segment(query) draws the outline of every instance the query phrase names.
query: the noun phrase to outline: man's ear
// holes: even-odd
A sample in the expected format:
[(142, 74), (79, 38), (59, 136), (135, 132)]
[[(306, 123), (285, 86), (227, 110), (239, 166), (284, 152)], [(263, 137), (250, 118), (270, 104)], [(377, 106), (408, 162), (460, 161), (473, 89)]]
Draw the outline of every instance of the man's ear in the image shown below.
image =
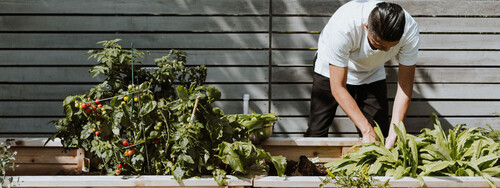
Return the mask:
[(364, 23), (365, 28), (368, 29), (368, 23)]

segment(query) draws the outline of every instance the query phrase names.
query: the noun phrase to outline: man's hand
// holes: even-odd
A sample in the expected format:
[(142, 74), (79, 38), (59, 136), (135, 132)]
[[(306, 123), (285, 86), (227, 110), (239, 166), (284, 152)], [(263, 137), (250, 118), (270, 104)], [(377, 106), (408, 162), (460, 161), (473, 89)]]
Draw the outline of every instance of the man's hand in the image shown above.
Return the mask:
[(379, 144), (378, 143), (376, 140), (377, 137), (375, 131), (370, 126), (371, 130), (372, 131), (367, 132), (362, 134), (362, 142), (365, 143), (375, 143)]
[(394, 145), (396, 141), (397, 137), (398, 136), (392, 135), (390, 135), (386, 138), (385, 143), (385, 147), (388, 149), (392, 148)]

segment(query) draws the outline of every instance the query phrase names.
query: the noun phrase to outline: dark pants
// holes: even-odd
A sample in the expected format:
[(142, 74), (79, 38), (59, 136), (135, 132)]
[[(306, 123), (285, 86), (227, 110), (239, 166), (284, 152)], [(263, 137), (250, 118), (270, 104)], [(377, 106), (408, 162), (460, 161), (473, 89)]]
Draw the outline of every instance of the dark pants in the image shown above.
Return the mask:
[[(309, 137), (327, 137), (329, 128), (332, 124), (338, 105), (331, 92), (329, 78), (323, 76), (316, 73), (313, 74), (313, 85), (311, 99), (310, 117), (309, 118), (307, 131), (304, 136)], [(355, 100), (358, 106), (371, 125), (375, 126), (375, 120), (379, 125), (385, 138), (386, 138), (389, 130), (387, 88), (385, 80), (381, 80), (373, 83), (361, 85), (347, 85), (347, 90)], [(359, 128), (357, 133), (361, 134)]]

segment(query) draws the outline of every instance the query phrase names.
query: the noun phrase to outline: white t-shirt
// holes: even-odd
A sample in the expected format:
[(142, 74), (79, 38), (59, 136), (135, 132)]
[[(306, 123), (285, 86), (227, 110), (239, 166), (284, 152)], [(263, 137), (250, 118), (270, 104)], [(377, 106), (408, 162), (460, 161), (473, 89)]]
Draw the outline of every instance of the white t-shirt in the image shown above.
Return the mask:
[(397, 56), (400, 64), (409, 66), (416, 64), (419, 45), (419, 35), (418, 26), (414, 19), (405, 10), (405, 24), (404, 33), (398, 44), (387, 51), (373, 50), (370, 46), (367, 37), (367, 30), (364, 25), (368, 20), (370, 12), (374, 9), (379, 1), (354, 0), (340, 7), (333, 15), (321, 33), (318, 43), (317, 59), (315, 63), (315, 72), (326, 77), (330, 77), (329, 68), (329, 64), (340, 67), (348, 67), (347, 84), (354, 85), (366, 84), (385, 79), (386, 75), (384, 67), (384, 63)]

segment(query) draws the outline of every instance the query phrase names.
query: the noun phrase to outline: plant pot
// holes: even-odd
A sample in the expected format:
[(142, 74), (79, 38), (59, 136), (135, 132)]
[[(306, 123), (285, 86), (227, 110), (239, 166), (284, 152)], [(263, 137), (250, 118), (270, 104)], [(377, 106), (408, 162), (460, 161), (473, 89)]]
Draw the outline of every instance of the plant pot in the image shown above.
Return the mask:
[(266, 125), (262, 128), (254, 130), (249, 134), (249, 140), (255, 145), (259, 145), (264, 141), (268, 139), (272, 134), (274, 125), (274, 122)]

